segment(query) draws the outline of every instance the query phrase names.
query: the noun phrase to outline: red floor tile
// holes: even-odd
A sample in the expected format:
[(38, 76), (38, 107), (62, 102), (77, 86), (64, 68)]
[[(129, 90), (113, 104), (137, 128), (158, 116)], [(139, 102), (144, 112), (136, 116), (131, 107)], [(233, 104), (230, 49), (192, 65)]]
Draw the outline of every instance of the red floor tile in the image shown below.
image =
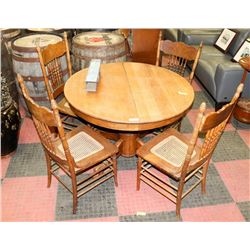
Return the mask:
[(5, 177), (8, 166), (11, 159), (11, 157), (7, 156), (9, 157), (4, 157), (2, 158), (1, 156), (1, 178), (4, 178)]
[(250, 149), (250, 130), (239, 130), (238, 128), (237, 132), (244, 141), (248, 146)]
[(29, 118), (24, 118), (24, 120), (22, 124), (20, 132), (19, 141), (20, 144), (31, 143), (39, 143), (40, 141), (40, 140), (37, 133), (32, 120)]
[(250, 161), (249, 159), (247, 160), (238, 160), (227, 162), (214, 163), (223, 181), (231, 195), (234, 200), (234, 201), (238, 202), (245, 201), (250, 201)]
[(232, 203), (228, 204), (223, 204), (219, 205), (202, 207), (192, 208), (181, 209), (181, 214), (183, 221), (204, 222), (238, 222), (245, 221), (245, 220), (239, 209), (235, 203)]
[(47, 179), (46, 175), (41, 177), (32, 177), (10, 178), (6, 178), (3, 183), (2, 188), (2, 220), (5, 221), (54, 221), (55, 208), (56, 202), (57, 186), (57, 182), (53, 181), (51, 187), (47, 189)]
[(160, 194), (142, 182), (141, 183), (141, 187), (139, 191), (136, 191), (136, 170), (128, 170), (126, 171), (118, 171), (118, 180), (119, 186), (116, 190), (116, 197), (117, 203), (118, 215), (133, 215), (138, 213), (136, 212), (142, 212), (151, 213), (165, 211), (171, 211), (175, 210), (175, 204), (170, 201)]

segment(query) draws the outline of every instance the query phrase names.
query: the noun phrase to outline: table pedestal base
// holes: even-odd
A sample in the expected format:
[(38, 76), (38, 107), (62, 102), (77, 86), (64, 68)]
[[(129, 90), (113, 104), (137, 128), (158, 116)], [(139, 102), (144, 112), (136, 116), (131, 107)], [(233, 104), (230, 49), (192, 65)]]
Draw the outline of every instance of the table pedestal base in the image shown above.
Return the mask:
[(112, 132), (105, 130), (100, 130), (99, 132), (107, 139), (116, 141), (116, 142), (120, 141), (119, 144), (119, 154), (125, 157), (131, 157), (135, 156), (138, 145), (140, 145), (140, 142), (138, 142), (139, 134), (137, 133), (119, 133), (119, 131), (113, 132)]
[(137, 142), (138, 134), (136, 133), (120, 133), (119, 135), (121, 140), (123, 141), (121, 146), (121, 150), (120, 152), (122, 156), (127, 157), (131, 157), (135, 156), (136, 151), (137, 147)]

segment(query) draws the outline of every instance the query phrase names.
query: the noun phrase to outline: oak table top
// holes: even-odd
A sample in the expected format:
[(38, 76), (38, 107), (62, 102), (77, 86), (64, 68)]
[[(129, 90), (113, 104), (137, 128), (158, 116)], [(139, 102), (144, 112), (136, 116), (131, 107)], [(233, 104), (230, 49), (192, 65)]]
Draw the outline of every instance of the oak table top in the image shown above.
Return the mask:
[(78, 116), (93, 124), (123, 133), (139, 133), (140, 131), (153, 129), (168, 125), (176, 121), (186, 114), (193, 102), (194, 98), (194, 92), (193, 88), (187, 80), (175, 73), (163, 68), (148, 64), (127, 62), (102, 64), (100, 71), (100, 78), (96, 92), (87, 92), (85, 82), (88, 69), (83, 69), (71, 76), (67, 81), (64, 88), (64, 95), (74, 111)]
[(147, 64), (126, 62), (121, 63), (101, 64), (100, 79), (96, 92), (86, 92), (85, 78), (89, 69), (84, 69), (71, 76), (65, 84), (64, 93), (67, 100), (79, 116), (93, 124), (102, 126), (108, 128), (123, 131), (138, 131), (157, 128), (172, 123), (185, 113), (192, 105), (194, 98), (194, 90), (187, 80), (177, 74), (163, 68)]

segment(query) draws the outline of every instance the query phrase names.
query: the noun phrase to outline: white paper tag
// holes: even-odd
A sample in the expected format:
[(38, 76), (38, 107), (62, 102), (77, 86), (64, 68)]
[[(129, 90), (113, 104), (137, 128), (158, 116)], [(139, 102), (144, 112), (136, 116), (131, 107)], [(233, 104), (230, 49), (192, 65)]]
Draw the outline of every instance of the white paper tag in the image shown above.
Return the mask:
[(188, 95), (186, 92), (178, 91), (178, 94), (183, 95)]
[(139, 118), (129, 118), (129, 121), (132, 122), (139, 122)]
[(135, 214), (138, 216), (146, 216), (146, 212), (139, 211)]

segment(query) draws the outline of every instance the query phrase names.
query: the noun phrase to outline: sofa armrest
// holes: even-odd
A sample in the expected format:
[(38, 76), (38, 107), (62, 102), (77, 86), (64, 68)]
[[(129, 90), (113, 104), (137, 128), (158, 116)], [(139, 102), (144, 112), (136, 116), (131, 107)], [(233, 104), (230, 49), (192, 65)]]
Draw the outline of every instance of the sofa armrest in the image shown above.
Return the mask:
[(216, 100), (219, 102), (229, 102), (233, 96), (235, 92), (237, 87), (241, 81), (243, 73), (243, 70), (239, 64), (228, 61), (228, 63), (224, 64), (218, 64), (215, 74), (216, 94)]

